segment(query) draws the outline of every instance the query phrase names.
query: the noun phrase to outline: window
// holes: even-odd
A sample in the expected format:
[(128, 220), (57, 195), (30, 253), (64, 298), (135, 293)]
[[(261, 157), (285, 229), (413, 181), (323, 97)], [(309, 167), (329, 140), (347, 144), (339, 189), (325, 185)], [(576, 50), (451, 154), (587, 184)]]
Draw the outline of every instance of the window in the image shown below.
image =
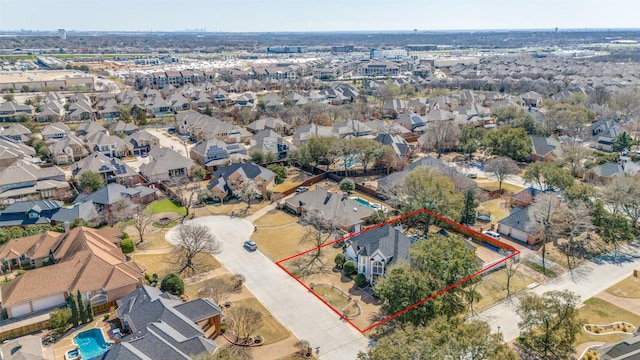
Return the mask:
[(384, 266), (381, 262), (377, 261), (374, 261), (372, 265), (372, 272), (374, 275), (379, 274), (381, 274), (380, 275), (384, 273)]
[(236, 186), (236, 181), (235, 180), (231, 180), (231, 186)]

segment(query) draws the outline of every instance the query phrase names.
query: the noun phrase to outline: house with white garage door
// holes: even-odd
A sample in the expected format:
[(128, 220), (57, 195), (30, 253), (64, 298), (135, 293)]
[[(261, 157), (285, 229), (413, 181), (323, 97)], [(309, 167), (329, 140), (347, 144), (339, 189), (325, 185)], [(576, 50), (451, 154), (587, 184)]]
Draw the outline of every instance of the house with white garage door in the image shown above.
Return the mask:
[(84, 227), (78, 227), (67, 232), (62, 240), (52, 243), (49, 252), (52, 264), (27, 271), (0, 287), (0, 296), (2, 308), (6, 310), (8, 318), (28, 316), (33, 313), (65, 305), (67, 296), (80, 292), (84, 300), (95, 306), (115, 301), (143, 285), (145, 267), (133, 262), (127, 262), (119, 246), (119, 239), (115, 240), (108, 238), (97, 230)]
[(518, 241), (531, 245), (537, 244), (538, 240), (533, 233), (533, 229), (531, 225), (533, 218), (530, 213), (530, 207), (525, 208), (517, 207), (512, 208), (509, 216), (498, 222), (497, 227), (497, 231), (501, 234)]

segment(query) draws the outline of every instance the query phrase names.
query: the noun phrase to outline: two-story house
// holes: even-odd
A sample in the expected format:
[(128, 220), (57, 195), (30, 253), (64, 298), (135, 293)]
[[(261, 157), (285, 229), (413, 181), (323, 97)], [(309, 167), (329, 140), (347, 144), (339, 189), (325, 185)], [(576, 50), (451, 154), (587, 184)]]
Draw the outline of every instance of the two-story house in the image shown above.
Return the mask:
[(275, 174), (270, 170), (256, 164), (250, 163), (235, 163), (225, 167), (220, 168), (213, 173), (210, 181), (207, 187), (210, 191), (211, 195), (214, 200), (220, 201), (231, 195), (233, 191), (239, 189), (242, 183), (248, 180), (253, 181), (257, 189), (259, 190), (263, 197), (267, 197), (267, 191), (272, 190), (275, 185)]

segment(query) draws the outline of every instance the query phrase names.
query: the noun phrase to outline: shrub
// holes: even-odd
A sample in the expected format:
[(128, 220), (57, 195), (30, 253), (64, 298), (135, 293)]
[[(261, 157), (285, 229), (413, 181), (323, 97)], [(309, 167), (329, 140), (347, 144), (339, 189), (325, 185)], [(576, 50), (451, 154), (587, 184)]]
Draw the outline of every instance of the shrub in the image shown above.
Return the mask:
[(178, 296), (184, 294), (184, 283), (182, 279), (178, 275), (174, 273), (167, 274), (162, 280), (160, 288), (165, 292)]
[(122, 233), (121, 231), (121, 239), (125, 239), (130, 238), (129, 234), (123, 231)]
[(336, 268), (341, 269), (342, 269), (346, 261), (346, 259), (343, 253), (338, 253), (335, 257), (334, 262), (335, 260)]
[(106, 314), (104, 314), (103, 318), (103, 322), (104, 320), (105, 322), (109, 320), (110, 316), (110, 314), (108, 313)]
[(71, 318), (71, 310), (66, 308), (61, 309), (56, 309), (51, 312), (48, 324), (50, 329), (55, 330), (59, 334), (63, 334), (66, 330), (70, 322)]
[(220, 330), (223, 335), (226, 332), (227, 328), (226, 324), (222, 324), (220, 327)]
[(365, 287), (367, 284), (367, 280), (365, 275), (361, 273), (357, 274), (354, 280), (356, 285), (361, 288)]
[(357, 268), (356, 263), (352, 260), (347, 260), (343, 265), (343, 271), (344, 275), (349, 276), (351, 276), (357, 273)]
[(287, 175), (287, 171), (285, 167), (283, 165), (279, 164), (272, 164), (267, 166), (267, 169), (271, 170), (275, 175), (275, 184), (279, 184), (283, 183), (286, 179)]
[(125, 238), (121, 240), (120, 245), (121, 249), (124, 254), (128, 254), (134, 252), (135, 250), (135, 244), (132, 238)]
[(342, 180), (341, 180), (339, 184), (340, 189), (343, 191), (349, 192), (355, 190), (355, 184), (353, 180), (346, 178)]

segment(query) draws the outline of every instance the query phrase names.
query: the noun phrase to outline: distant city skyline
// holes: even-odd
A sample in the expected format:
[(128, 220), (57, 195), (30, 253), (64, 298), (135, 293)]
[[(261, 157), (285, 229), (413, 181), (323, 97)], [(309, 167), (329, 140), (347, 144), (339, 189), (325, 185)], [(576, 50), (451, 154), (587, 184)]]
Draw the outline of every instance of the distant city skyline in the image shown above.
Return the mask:
[(534, 2), (522, 0), (277, 0), (250, 0), (246, 1), (220, 0), (110, 0), (0, 0), (0, 31), (35, 30), (55, 31), (59, 27), (71, 31), (181, 31), (189, 29), (205, 29), (209, 32), (306, 32), (329, 31), (404, 31), (471, 30), (528, 29), (607, 29), (640, 28), (640, 0), (539, 0)]

